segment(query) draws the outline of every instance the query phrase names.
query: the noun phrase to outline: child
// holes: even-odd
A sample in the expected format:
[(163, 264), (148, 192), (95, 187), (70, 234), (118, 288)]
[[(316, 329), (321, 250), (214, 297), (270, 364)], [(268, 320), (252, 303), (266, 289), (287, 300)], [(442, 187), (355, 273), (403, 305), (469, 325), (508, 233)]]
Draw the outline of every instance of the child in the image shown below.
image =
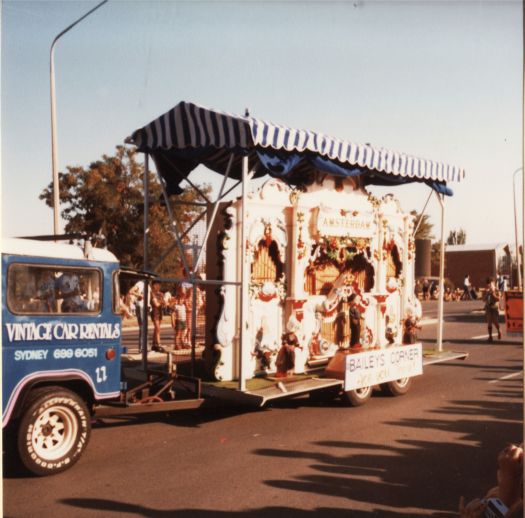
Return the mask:
[(176, 296), (172, 300), (172, 312), (171, 314), (172, 326), (175, 332), (174, 337), (174, 348), (178, 350), (185, 347), (185, 334), (187, 327), (187, 311), (186, 302), (181, 290), (179, 290)]

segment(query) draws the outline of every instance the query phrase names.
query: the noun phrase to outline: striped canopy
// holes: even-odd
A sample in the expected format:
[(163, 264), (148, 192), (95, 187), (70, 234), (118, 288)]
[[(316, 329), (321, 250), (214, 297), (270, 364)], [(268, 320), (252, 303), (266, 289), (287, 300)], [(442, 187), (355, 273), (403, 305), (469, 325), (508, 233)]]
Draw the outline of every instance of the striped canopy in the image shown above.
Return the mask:
[(166, 182), (170, 193), (180, 193), (178, 185), (199, 163), (221, 174), (225, 173), (230, 156), (234, 155), (229, 177), (240, 178), (242, 173), (242, 157), (248, 155), (250, 168), (258, 176), (269, 174), (295, 185), (309, 183), (313, 177), (313, 173), (320, 170), (336, 176), (361, 176), (364, 184), (388, 185), (412, 182), (424, 182), (441, 193), (452, 194), (446, 183), (461, 180), (465, 174), (461, 168), (381, 148), (349, 142), (311, 131), (299, 130), (267, 122), (247, 116), (240, 116), (205, 108), (192, 103), (181, 102), (168, 112), (133, 133), (126, 141), (136, 145), (139, 151), (150, 153), (158, 170)]

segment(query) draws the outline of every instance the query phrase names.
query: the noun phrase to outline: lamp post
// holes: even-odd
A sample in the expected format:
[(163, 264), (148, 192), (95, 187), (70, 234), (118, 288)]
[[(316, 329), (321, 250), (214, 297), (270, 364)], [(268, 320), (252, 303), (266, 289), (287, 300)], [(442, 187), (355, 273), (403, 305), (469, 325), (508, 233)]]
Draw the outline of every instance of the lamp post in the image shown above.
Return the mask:
[(50, 51), (50, 73), (51, 117), (52, 149), (52, 166), (53, 188), (54, 235), (57, 236), (59, 233), (59, 188), (58, 165), (56, 126), (56, 107), (55, 88), (54, 65), (54, 49), (59, 39), (66, 33), (97, 9), (109, 0), (104, 0), (93, 8), (62, 31), (55, 37), (52, 43)]
[(517, 264), (517, 268), (518, 288), (520, 289), (522, 284), (521, 279), (521, 274), (519, 254), (518, 238), (517, 221), (517, 212), (515, 190), (515, 180), (517, 173), (523, 171), (522, 166), (514, 171), (513, 176), (513, 191), (514, 213), (515, 239), (515, 251)]

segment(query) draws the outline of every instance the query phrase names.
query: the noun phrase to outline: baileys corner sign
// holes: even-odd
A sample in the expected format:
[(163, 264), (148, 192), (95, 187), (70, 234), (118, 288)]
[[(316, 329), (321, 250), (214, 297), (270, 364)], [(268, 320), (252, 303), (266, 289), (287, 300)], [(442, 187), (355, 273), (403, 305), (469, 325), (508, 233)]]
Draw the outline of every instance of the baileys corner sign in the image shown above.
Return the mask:
[(375, 230), (374, 217), (372, 213), (360, 212), (348, 210), (331, 210), (321, 206), (318, 208), (317, 219), (317, 230), (320, 235), (337, 236), (364, 237), (373, 237)]

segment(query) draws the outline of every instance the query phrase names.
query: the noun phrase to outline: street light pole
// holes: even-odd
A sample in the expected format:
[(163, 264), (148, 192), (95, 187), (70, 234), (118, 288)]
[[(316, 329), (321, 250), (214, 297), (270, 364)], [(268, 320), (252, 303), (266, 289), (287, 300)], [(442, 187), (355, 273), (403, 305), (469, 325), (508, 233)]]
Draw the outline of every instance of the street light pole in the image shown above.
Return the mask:
[(515, 250), (517, 265), (517, 269), (518, 289), (520, 289), (522, 284), (521, 279), (521, 274), (519, 254), (518, 238), (517, 221), (517, 210), (516, 203), (515, 186), (515, 182), (516, 174), (524, 169), (521, 167), (514, 171), (513, 176), (513, 191), (514, 213), (515, 239)]
[(59, 39), (66, 33), (97, 9), (109, 0), (104, 0), (93, 8), (62, 31), (55, 37), (52, 43), (50, 51), (50, 73), (51, 117), (52, 155), (53, 200), (54, 222), (54, 234), (56, 237), (59, 233), (59, 188), (58, 165), (57, 139), (56, 128), (56, 106), (55, 87), (54, 64), (54, 49)]

